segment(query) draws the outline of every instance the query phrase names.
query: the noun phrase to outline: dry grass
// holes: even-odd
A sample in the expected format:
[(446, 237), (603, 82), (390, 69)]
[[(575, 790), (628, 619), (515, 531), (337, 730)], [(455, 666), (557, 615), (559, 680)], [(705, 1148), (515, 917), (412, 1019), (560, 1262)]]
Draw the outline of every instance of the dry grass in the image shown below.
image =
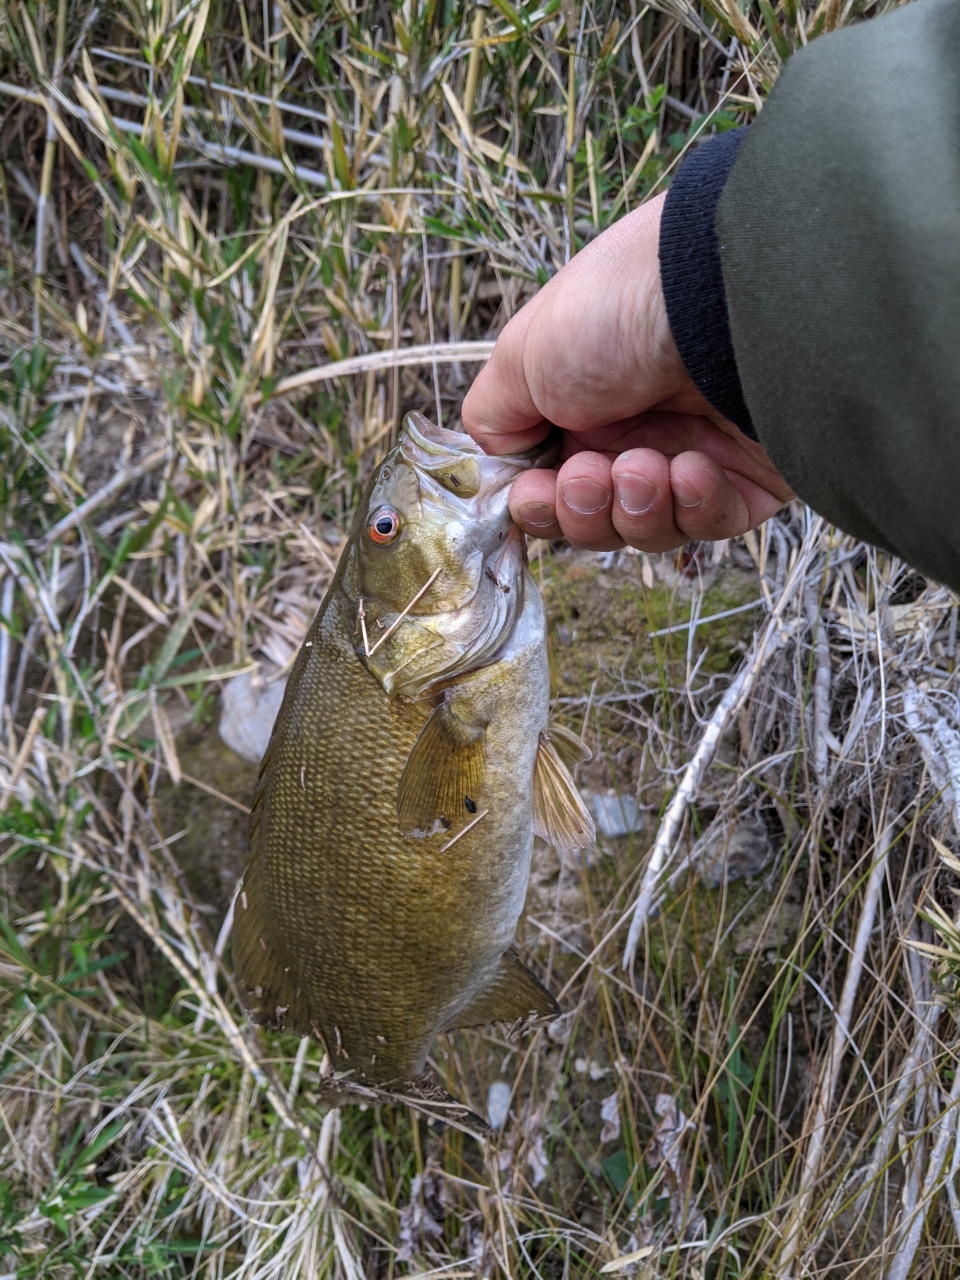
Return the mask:
[[(221, 0), (58, 0), (56, 5), (8, 1), (0, 13), (0, 327), (0, 884), (0, 1126), (0, 1268), (15, 1276), (590, 1276), (603, 1269), (650, 1276), (954, 1276), (958, 1270), (956, 986), (960, 940), (954, 921), (960, 763), (956, 600), (795, 509), (735, 546), (690, 548), (680, 561), (533, 549), (549, 609), (557, 712), (598, 748), (581, 785), (637, 798), (647, 834), (609, 841), (582, 863), (538, 851), (522, 942), (568, 1010), (550, 1029), (513, 1044), (497, 1030), (437, 1042), (436, 1070), (479, 1112), (497, 1084), (508, 1118), (486, 1145), (398, 1106), (323, 1112), (316, 1046), (248, 1031), (231, 988), (225, 892), (198, 890), (188, 833), (166, 820), (192, 795), (223, 833), (241, 833), (245, 773), (206, 769), (215, 697), (224, 677), (263, 660), (285, 667), (333, 570), (359, 487), (412, 407), (454, 423), (464, 386), (507, 317), (590, 236), (666, 182), (683, 149), (703, 131), (749, 120), (791, 46), (874, 8), (857, 3), (582, 4), (360, 7), (306, 0), (238, 7)], [(632, 918), (636, 953), (621, 967)]]

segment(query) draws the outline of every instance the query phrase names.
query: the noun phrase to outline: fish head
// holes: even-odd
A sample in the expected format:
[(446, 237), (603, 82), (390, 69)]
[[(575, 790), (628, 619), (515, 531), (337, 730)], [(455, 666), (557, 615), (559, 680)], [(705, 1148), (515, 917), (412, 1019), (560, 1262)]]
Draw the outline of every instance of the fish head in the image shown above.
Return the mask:
[(513, 523), (508, 507), (509, 487), (519, 473), (550, 458), (549, 448), (514, 457), (488, 457), (467, 435), (435, 426), (419, 413), (406, 415), (400, 444), (381, 464), (365, 497), (354, 533), (358, 619), (357, 654), (388, 693), (422, 698), (437, 684), (485, 664), (508, 639), (523, 604), (525, 549), (522, 533)]

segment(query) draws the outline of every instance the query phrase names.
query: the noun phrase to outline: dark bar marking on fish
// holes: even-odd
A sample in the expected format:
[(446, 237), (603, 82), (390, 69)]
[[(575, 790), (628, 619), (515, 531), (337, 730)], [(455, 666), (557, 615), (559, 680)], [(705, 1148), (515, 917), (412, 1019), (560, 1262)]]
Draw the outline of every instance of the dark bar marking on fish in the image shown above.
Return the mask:
[(464, 827), (450, 840), (441, 848), (439, 852), (443, 853), (450, 849), (460, 838), (466, 834), (482, 820), (489, 812), (489, 808), (481, 812)]
[[(372, 649), (368, 648), (366, 640), (366, 632), (364, 626), (364, 656), (370, 658), (392, 633), (426, 592), (441, 573), (443, 566), (439, 566), (390, 626), (378, 640)], [(361, 622), (364, 617), (361, 613)]]
[(464, 796), (464, 803), (466, 808), (469, 813), (474, 814), (477, 812), (476, 802), (470, 796)]

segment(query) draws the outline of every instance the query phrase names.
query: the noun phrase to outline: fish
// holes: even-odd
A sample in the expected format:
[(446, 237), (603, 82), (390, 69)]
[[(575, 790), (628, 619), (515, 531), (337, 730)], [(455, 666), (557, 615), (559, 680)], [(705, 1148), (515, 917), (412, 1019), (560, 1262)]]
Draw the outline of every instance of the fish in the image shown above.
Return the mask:
[(527, 566), (525, 538), (508, 511), (509, 486), (521, 472), (551, 460), (543, 450), (516, 457), (489, 457), (468, 437), (411, 412), (404, 420), (400, 443), (373, 473), (331, 584), (296, 658), (261, 767), (250, 820), (250, 858), (234, 905), (233, 956), (240, 998), (252, 1022), (320, 1039), (336, 1072), (371, 1083), (422, 1079), (430, 1047), (440, 1031), (555, 1017), (558, 1003), (517, 955), (514, 940), (526, 893), (535, 833), (555, 846), (573, 849), (592, 844), (595, 832), (570, 770), (591, 753), (575, 733), (549, 722), (549, 677), (544, 606)]

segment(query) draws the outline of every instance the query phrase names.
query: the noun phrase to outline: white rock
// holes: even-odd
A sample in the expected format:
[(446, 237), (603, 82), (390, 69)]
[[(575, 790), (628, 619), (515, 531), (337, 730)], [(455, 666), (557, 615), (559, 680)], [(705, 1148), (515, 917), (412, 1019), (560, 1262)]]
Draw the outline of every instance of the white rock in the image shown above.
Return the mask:
[(603, 794), (597, 793), (592, 796), (592, 807), (598, 833), (605, 838), (618, 838), (643, 830), (643, 819), (635, 798), (627, 795)]
[(548, 1038), (555, 1044), (562, 1045), (566, 1043), (570, 1035), (573, 1013), (561, 1015), (548, 1024), (546, 1030)]
[(219, 731), (221, 739), (244, 759), (259, 764), (267, 748), (274, 722), (278, 713), (286, 685), (285, 677), (270, 683), (258, 672), (246, 672), (227, 681), (222, 691), (222, 707)]
[(504, 1081), (495, 1081), (489, 1085), (487, 1096), (487, 1118), (492, 1128), (498, 1130), (502, 1128), (508, 1118), (510, 1101), (512, 1092), (510, 1084)]
[(530, 1174), (530, 1179), (534, 1187), (540, 1186), (547, 1176), (549, 1169), (548, 1160), (542, 1132), (538, 1129), (528, 1142), (526, 1152), (526, 1161)]

